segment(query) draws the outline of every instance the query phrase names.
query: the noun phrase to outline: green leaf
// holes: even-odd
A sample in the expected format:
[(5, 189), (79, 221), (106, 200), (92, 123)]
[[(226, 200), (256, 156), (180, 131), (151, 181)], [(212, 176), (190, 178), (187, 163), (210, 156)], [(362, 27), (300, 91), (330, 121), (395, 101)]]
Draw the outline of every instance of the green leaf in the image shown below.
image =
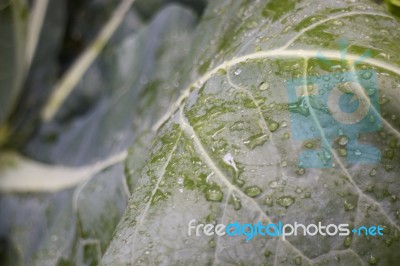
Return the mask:
[[(367, 1), (284, 1), (277, 6), (272, 1), (211, 1), (197, 29), (190, 55), (179, 70), (186, 74), (180, 88), (185, 88), (178, 100), (153, 128), (157, 133), (148, 159), (135, 186), (129, 204), (134, 207), (127, 210), (102, 261), (102, 265), (176, 265), (262, 265), (320, 264), (333, 265), (365, 265), (370, 264), (395, 265), (399, 260), (400, 207), (399, 194), (399, 100), (400, 58), (398, 53), (400, 40), (399, 20), (387, 14), (382, 7)], [(363, 156), (361, 151), (352, 150), (344, 139), (339, 139), (341, 130), (320, 119), (319, 112), (323, 113), (326, 108), (309, 95), (313, 88), (303, 87), (305, 105), (290, 101), (287, 87), (290, 82), (297, 79), (308, 81), (326, 78), (344, 80), (347, 73), (361, 82), (370, 78), (356, 75), (357, 71), (366, 70), (376, 73), (379, 98), (378, 107), (371, 104), (372, 114), (380, 114), (381, 126), (370, 132), (363, 131), (351, 139), (378, 148), (382, 155), (381, 161), (373, 164), (350, 163), (340, 149), (357, 156)], [(311, 224), (336, 224), (347, 223), (351, 226), (380, 225), (386, 229), (383, 237), (304, 236), (288, 237), (285, 241), (277, 237), (257, 237), (247, 242), (244, 237), (188, 236), (188, 222), (193, 219), (200, 223), (228, 223), (237, 221), (241, 223), (274, 222)], [(302, 168), (299, 154), (329, 144), (333, 150), (324, 158), (334, 163), (320, 168)], [(315, 133), (310, 140), (295, 139), (293, 114), (305, 120), (304, 129)], [(347, 115), (343, 112), (336, 116), (341, 122)], [(341, 38), (347, 41), (347, 50), (343, 49)], [(126, 164), (134, 163), (135, 157), (131, 156)], [(370, 56), (360, 58), (369, 48)], [(325, 113), (332, 115), (330, 109)]]

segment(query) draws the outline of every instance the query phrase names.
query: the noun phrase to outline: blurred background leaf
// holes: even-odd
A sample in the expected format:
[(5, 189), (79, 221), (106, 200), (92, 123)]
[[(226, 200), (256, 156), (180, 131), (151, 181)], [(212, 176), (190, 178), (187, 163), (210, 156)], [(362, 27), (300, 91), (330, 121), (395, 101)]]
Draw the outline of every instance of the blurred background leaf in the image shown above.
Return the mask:
[[(150, 128), (178, 97), (182, 73), (177, 70), (188, 53), (197, 19), (195, 12), (177, 5), (166, 5), (169, 0), (159, 4), (157, 12), (144, 15), (136, 6), (130, 9), (123, 21), (99, 55), (86, 71), (76, 86), (58, 111), (54, 119), (47, 123), (40, 122), (40, 113), (57, 81), (73, 64), (90, 44), (107, 21), (116, 7), (115, 1), (49, 1), (33, 62), (14, 111), (7, 117), (10, 133), (0, 155), (0, 265), (96, 265), (107, 247), (116, 226), (126, 207), (130, 189), (138, 177), (134, 170), (143, 165), (154, 132)], [(76, 183), (54, 191), (48, 185), (34, 184), (35, 188), (23, 188), (24, 174), (15, 177), (16, 187), (4, 185), (4, 176), (12, 176), (14, 169), (27, 169), (26, 158), (43, 174), (55, 164), (75, 167), (100, 164), (112, 156), (125, 153), (128, 146), (133, 144), (130, 153), (138, 156), (137, 164), (128, 167), (121, 160), (97, 173), (93, 173)], [(52, 182), (57, 176), (40, 176)], [(35, 178), (35, 172), (28, 172), (29, 178)], [(11, 157), (9, 151), (18, 152)], [(50, 165), (42, 164), (36, 161), (44, 162)], [(147, 5), (141, 3), (143, 9)]]

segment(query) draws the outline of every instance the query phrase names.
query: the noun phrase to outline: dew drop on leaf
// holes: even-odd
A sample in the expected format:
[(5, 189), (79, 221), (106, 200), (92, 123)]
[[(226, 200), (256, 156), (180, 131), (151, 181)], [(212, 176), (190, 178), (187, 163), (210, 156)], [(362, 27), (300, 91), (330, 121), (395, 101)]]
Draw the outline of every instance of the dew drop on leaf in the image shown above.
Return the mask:
[(213, 239), (209, 241), (209, 245), (211, 248), (215, 248), (216, 246), (216, 244), (214, 240)]
[(262, 193), (262, 191), (260, 187), (256, 186), (248, 186), (250, 187), (246, 187), (244, 192), (249, 196), (251, 197), (255, 197)]
[(268, 124), (268, 128), (270, 131), (271, 132), (275, 132), (279, 127), (279, 123), (275, 121), (269, 121)]
[(344, 241), (343, 245), (347, 248), (350, 247), (350, 246), (352, 242), (352, 237), (351, 236), (347, 236), (344, 240)]
[(223, 193), (219, 187), (215, 185), (213, 185), (206, 189), (206, 199), (209, 201), (219, 202), (222, 201), (223, 195)]
[(264, 253), (265, 258), (266, 257), (270, 257), (271, 253), (271, 251), (269, 250), (265, 250)]
[(300, 167), (300, 169), (299, 167), (296, 171), (297, 175), (299, 175), (300, 176), (305, 174), (305, 168)]
[(376, 169), (374, 168), (373, 167), (369, 173), (370, 176), (376, 176)]
[(278, 184), (278, 182), (276, 181), (272, 181), (269, 183), (269, 187), (272, 188), (277, 188)]
[(231, 202), (233, 205), (234, 210), (236, 210), (236, 211), (241, 209), (241, 207), (242, 207), (240, 198), (239, 198), (234, 194), (232, 194), (231, 198)]
[(382, 233), (386, 235), (390, 234), (390, 228), (388, 226), (384, 225), (382, 225), (383, 231), (382, 229)]
[(264, 204), (270, 207), (274, 206), (273, 205), (273, 198), (272, 197), (268, 197), (264, 200)]
[(368, 263), (371, 265), (376, 265), (378, 261), (372, 254), (368, 260)]
[(372, 77), (372, 73), (369, 71), (367, 71), (363, 73), (362, 72), (361, 76), (363, 79), (368, 80)]
[(339, 151), (339, 155), (342, 157), (346, 157), (347, 155), (347, 150), (344, 148), (339, 148), (338, 151)]
[(348, 137), (343, 135), (342, 137), (341, 135), (338, 142), (340, 146), (341, 145), (343, 146), (347, 144), (348, 142)]
[(259, 89), (259, 90), (264, 91), (268, 89), (269, 87), (269, 83), (265, 82), (264, 82), (260, 84)]
[(354, 209), (355, 207), (355, 205), (350, 202), (346, 200), (345, 199), (344, 206), (345, 211), (349, 211)]
[(250, 138), (244, 141), (244, 144), (250, 149), (254, 149), (255, 147), (263, 145), (269, 138), (269, 136), (270, 135), (261, 133), (250, 137)]
[(283, 196), (281, 197), (276, 200), (277, 204), (283, 207), (287, 208), (292, 205), (295, 201), (295, 199), (293, 197), (289, 196)]

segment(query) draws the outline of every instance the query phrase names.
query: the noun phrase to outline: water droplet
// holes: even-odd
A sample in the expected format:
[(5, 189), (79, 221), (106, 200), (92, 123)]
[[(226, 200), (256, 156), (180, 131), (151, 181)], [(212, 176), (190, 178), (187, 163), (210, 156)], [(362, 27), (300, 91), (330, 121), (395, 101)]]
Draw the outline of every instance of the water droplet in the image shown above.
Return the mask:
[(391, 246), (393, 242), (393, 238), (388, 238), (386, 240), (385, 238), (385, 243), (389, 248)]
[(381, 96), (383, 97), (379, 100), (379, 104), (382, 105), (387, 104), (389, 101), (389, 99), (384, 96)]
[(300, 167), (300, 168), (297, 169), (296, 172), (299, 176), (300, 174), (300, 176), (305, 174), (305, 168)]
[(270, 131), (271, 132), (275, 132), (279, 127), (279, 123), (275, 121), (272, 120), (268, 122), (268, 128)]
[(285, 132), (283, 137), (285, 138), (283, 139), (287, 139), (286, 140), (290, 138), (290, 134), (286, 132)]
[(385, 149), (383, 153), (383, 157), (391, 160), (394, 158), (395, 154), (395, 150), (394, 149), (390, 149), (386, 148)]
[(223, 196), (223, 192), (221, 190), (218, 186), (214, 184), (215, 185), (213, 185), (206, 189), (206, 199), (209, 201), (213, 201), (218, 202), (222, 201)]
[(354, 153), (357, 157), (358, 157), (362, 155), (361, 151), (357, 149)]
[(218, 69), (218, 70), (216, 74), (220, 76), (226, 75), (226, 73), (227, 73), (225, 69), (222, 68)]
[(295, 201), (295, 199), (293, 197), (289, 196), (283, 196), (281, 197), (276, 200), (277, 204), (283, 207), (287, 208), (292, 205)]
[(241, 74), (242, 70), (239, 68), (234, 71), (234, 75), (237, 76)]
[(390, 172), (393, 170), (394, 166), (391, 164), (385, 164), (384, 167), (385, 171)]
[(244, 189), (246, 190), (244, 191), (247, 195), (251, 197), (255, 197), (262, 193), (262, 191), (260, 187), (256, 186), (250, 186)]
[(250, 138), (244, 141), (244, 143), (249, 149), (253, 149), (258, 146), (262, 146), (269, 138), (269, 135), (267, 134), (260, 133), (250, 137)]
[(143, 199), (143, 202), (147, 203), (150, 199), (151, 197), (151, 193), (147, 193)]
[(242, 205), (241, 206), (241, 202), (240, 198), (239, 198), (234, 194), (233, 193), (230, 199), (232, 201), (230, 201), (233, 205), (235, 211), (240, 210)]
[(371, 265), (376, 265), (378, 261), (377, 258), (375, 258), (372, 254), (368, 260), (368, 263)]
[(366, 192), (370, 192), (369, 193), (373, 192), (375, 188), (374, 185), (370, 184), (366, 187)]
[(338, 151), (339, 151), (339, 155), (342, 157), (347, 157), (347, 150), (343, 148), (339, 148)]
[(267, 197), (264, 202), (264, 204), (270, 207), (274, 206), (273, 205), (273, 198), (271, 197)]
[(388, 226), (384, 225), (382, 225), (382, 233), (386, 235), (389, 235), (390, 233), (390, 228)]
[(355, 207), (355, 205), (350, 202), (346, 200), (345, 199), (344, 206), (345, 211), (349, 211), (354, 209)]
[(363, 79), (368, 80), (372, 77), (372, 73), (369, 71), (365, 71), (365, 72), (361, 74), (361, 76)]
[(347, 144), (348, 142), (348, 137), (344, 135), (340, 136), (340, 137), (338, 141), (339, 145), (342, 145), (343, 146)]
[(368, 120), (370, 123), (374, 123), (376, 120), (375, 116), (374, 115), (370, 115), (368, 118)]
[(396, 195), (391, 195), (390, 197), (390, 201), (393, 203), (397, 201), (397, 199)]
[(271, 251), (267, 250), (264, 251), (264, 256), (266, 257), (270, 257), (271, 253), (272, 255)]
[(269, 83), (265, 82), (264, 82), (260, 84), (259, 89), (259, 90), (263, 91), (269, 89), (269, 85), (270, 87)]
[(304, 191), (300, 188), (296, 188), (295, 192), (297, 193), (301, 193)]
[(245, 183), (245, 181), (241, 179), (237, 178), (235, 180), (235, 184), (240, 187), (242, 187)]
[(308, 149), (313, 149), (314, 147), (314, 143), (312, 142), (307, 142), (303, 145)]
[(352, 237), (351, 236), (347, 236), (344, 240), (344, 241), (343, 245), (347, 248), (350, 247), (350, 246), (352, 242)]
[(211, 248), (215, 248), (216, 246), (216, 244), (214, 240), (213, 239), (209, 241), (209, 245)]
[(302, 263), (302, 259), (299, 255), (298, 257), (296, 257), (294, 261), (296, 265), (301, 265)]
[(330, 80), (330, 76), (329, 75), (325, 75), (324, 77), (323, 75), (323, 80), (325, 81), (329, 81)]
[(305, 192), (304, 194), (304, 198), (311, 198), (311, 193), (309, 192)]
[(324, 157), (327, 163), (332, 157), (332, 156), (330, 152), (330, 151), (324, 149), (323, 154)]
[(370, 176), (376, 176), (376, 168), (372, 168), (370, 172), (369, 173)]
[(278, 182), (276, 181), (272, 181), (269, 183), (269, 187), (272, 188), (277, 188), (278, 184)]

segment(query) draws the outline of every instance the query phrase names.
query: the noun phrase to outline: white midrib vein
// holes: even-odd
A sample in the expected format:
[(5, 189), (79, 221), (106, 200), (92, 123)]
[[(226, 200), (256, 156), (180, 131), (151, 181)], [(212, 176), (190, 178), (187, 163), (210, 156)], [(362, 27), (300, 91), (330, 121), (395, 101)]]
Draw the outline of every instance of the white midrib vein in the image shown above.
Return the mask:
[[(228, 179), (215, 164), (203, 146), (201, 142), (196, 133), (185, 117), (183, 113), (183, 109), (181, 106), (179, 113), (180, 125), (185, 133), (192, 138), (194, 145), (198, 152), (201, 157), (211, 170), (218, 176), (220, 181), (225, 185), (228, 190), (228, 194), (229, 196), (232, 192), (236, 192), (241, 197), (246, 199), (253, 204), (256, 210), (263, 218), (267, 220), (267, 222), (272, 223), (272, 221), (269, 217), (261, 208), (257, 202), (231, 183)], [(304, 254), (287, 240), (281, 240), (286, 242), (293, 250), (306, 260), (310, 262), (311, 260)]]
[[(175, 103), (171, 105), (171, 108), (153, 125), (152, 130), (156, 132), (179, 108), (184, 100), (188, 97), (193, 87), (200, 87), (207, 81), (220, 69), (226, 69), (233, 66), (247, 61), (248, 60), (253, 60), (269, 58), (312, 58), (316, 57), (317, 53), (320, 52), (327, 58), (341, 60), (342, 56), (340, 51), (330, 50), (308, 50), (306, 49), (284, 50), (281, 48), (267, 51), (262, 51), (234, 58), (228, 61), (226, 61), (209, 71), (185, 89)], [(389, 64), (389, 63), (371, 58), (365, 58), (363, 62), (389, 71), (400, 75), (400, 68), (394, 65)], [(345, 59), (352, 61), (357, 61), (360, 57), (359, 55), (351, 54), (347, 54)]]
[[(294, 36), (283, 46), (269, 51), (262, 51), (234, 58), (230, 60), (226, 61), (212, 69), (195, 81), (190, 84), (182, 93), (175, 103), (171, 105), (170, 109), (156, 122), (152, 128), (153, 131), (157, 131), (177, 110), (183, 101), (185, 99), (189, 96), (192, 87), (200, 87), (216, 73), (220, 69), (224, 69), (237, 64), (253, 59), (259, 59), (277, 57), (315, 57), (318, 52), (323, 52), (326, 58), (337, 59), (342, 59), (340, 52), (329, 50), (288, 50), (287, 48), (297, 40), (302, 35), (308, 31), (329, 21), (340, 18), (358, 15), (365, 15), (385, 17), (390, 19), (394, 19), (393, 17), (382, 13), (359, 11), (354, 11), (343, 14), (335, 15), (319, 21), (301, 30)], [(364, 62), (389, 70), (400, 75), (400, 68), (372, 58), (366, 58)], [(359, 55), (348, 54), (350, 60), (359, 59)], [(248, 46), (247, 42), (244, 46)]]

